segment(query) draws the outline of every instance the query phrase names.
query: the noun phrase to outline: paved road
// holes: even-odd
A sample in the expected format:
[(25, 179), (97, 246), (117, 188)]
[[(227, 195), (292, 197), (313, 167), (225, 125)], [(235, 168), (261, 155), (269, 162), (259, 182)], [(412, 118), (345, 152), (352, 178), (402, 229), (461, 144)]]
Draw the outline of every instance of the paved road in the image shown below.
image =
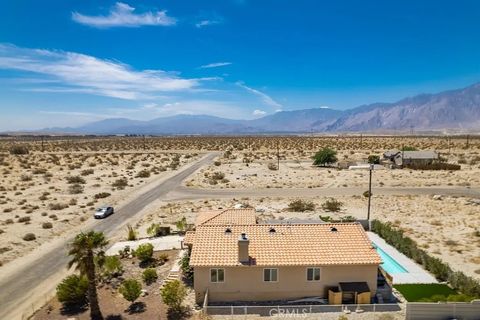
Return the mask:
[[(45, 295), (48, 291), (52, 289), (52, 285), (44, 287), (46, 282), (57, 273), (64, 273), (68, 260), (66, 253), (66, 244), (72, 240), (74, 235), (71, 235), (57, 245), (53, 246), (39, 258), (35, 260), (20, 266), (16, 269), (14, 274), (7, 277), (3, 276), (0, 280), (0, 319), (18, 319), (26, 308), (31, 308), (31, 298), (33, 297)], [(166, 194), (181, 184), (183, 180), (199, 168), (213, 160), (217, 153), (210, 153), (191, 166), (179, 171), (177, 174), (169, 178), (147, 192), (141, 195), (117, 210), (115, 214), (108, 219), (95, 221), (94, 229), (98, 231), (103, 231), (109, 237), (124, 224), (125, 220), (137, 214), (145, 207), (152, 202), (159, 199), (164, 198)], [(38, 289), (43, 286), (43, 290)]]
[[(305, 197), (328, 196), (338, 196), (361, 195), (368, 189), (365, 187), (351, 187), (329, 188), (293, 188), (289, 189), (275, 188), (251, 189), (197, 189), (180, 186), (173, 190), (166, 196), (166, 200), (191, 200), (207, 198), (223, 198), (260, 197)], [(379, 187), (372, 190), (372, 195), (433, 195), (438, 194), (442, 195), (457, 196), (480, 197), (480, 188), (448, 187)]]

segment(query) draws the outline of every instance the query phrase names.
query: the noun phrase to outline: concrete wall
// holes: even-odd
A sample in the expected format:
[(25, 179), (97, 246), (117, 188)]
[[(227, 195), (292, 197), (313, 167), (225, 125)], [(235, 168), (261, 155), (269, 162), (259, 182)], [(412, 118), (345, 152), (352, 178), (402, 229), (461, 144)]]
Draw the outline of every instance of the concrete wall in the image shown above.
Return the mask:
[(210, 268), (200, 267), (194, 267), (194, 286), (197, 302), (201, 303), (208, 287), (209, 293), (209, 301), (213, 302), (228, 301), (261, 301), (291, 299), (301, 298), (309, 296), (328, 298), (327, 287), (337, 287), (339, 282), (367, 282), (370, 289), (375, 293), (377, 276), (377, 265), (369, 266), (346, 266), (320, 267), (321, 271), (321, 277), (320, 281), (307, 281), (307, 267), (278, 267), (278, 282), (263, 282), (263, 267), (247, 266), (229, 268), (225, 268), (225, 282), (221, 283), (210, 283)]
[(427, 320), (450, 319), (476, 320), (480, 319), (480, 301), (475, 303), (407, 303), (406, 314), (406, 320)]

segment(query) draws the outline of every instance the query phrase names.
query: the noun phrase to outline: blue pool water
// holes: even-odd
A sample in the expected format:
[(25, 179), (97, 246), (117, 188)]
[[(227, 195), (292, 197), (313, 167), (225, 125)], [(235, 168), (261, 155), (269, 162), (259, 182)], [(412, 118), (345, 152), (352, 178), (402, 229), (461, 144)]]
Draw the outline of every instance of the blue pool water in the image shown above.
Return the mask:
[(382, 265), (381, 265), (384, 270), (390, 274), (401, 273), (408, 273), (408, 271), (389, 255), (385, 252), (379, 247), (375, 245), (377, 251), (381, 257), (383, 261)]

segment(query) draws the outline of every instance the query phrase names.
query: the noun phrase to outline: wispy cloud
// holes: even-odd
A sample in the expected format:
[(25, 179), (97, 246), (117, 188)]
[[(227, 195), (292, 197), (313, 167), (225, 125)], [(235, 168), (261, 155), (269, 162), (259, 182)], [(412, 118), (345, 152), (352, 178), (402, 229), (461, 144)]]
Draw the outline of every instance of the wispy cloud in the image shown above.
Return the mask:
[(267, 114), (267, 112), (262, 110), (257, 109), (255, 110), (251, 113), (255, 116), (263, 116)]
[(195, 26), (198, 28), (200, 28), (217, 24), (219, 24), (222, 22), (219, 20), (209, 20), (205, 19), (207, 20), (202, 20), (196, 23)]
[(125, 3), (117, 2), (110, 10), (108, 15), (102, 15), (92, 16), (86, 15), (76, 12), (72, 12), (72, 18), (75, 22), (93, 27), (100, 28), (123, 27), (157, 26), (170, 26), (176, 24), (176, 19), (167, 15), (167, 11), (158, 11), (154, 12), (150, 11), (142, 13), (135, 13), (135, 8)]
[(59, 85), (52, 87), (31, 88), (37, 91), (84, 93), (129, 100), (142, 99), (150, 99), (160, 92), (189, 91), (199, 86), (202, 80), (209, 80), (208, 78), (200, 79), (182, 79), (175, 73), (158, 70), (134, 70), (129, 66), (116, 61), (106, 60), (87, 55), (71, 52), (19, 48), (15, 46), (0, 44), (0, 69), (6, 69), (24, 71), (42, 75), (48, 79), (56, 80)]
[(237, 82), (236, 84), (242, 88), (248, 91), (261, 98), (262, 102), (271, 107), (279, 108), (283, 106), (282, 105), (266, 94), (260, 91), (247, 86), (242, 82)]
[(199, 69), (203, 69), (214, 68), (218, 67), (227, 66), (233, 64), (230, 62), (219, 62), (215, 63), (212, 63), (200, 66)]

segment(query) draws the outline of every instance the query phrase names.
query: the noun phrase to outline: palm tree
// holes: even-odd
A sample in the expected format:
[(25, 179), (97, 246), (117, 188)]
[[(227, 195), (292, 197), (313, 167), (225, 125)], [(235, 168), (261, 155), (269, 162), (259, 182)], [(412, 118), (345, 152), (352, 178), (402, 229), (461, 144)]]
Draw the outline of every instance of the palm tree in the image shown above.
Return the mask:
[(83, 274), (87, 276), (89, 284), (88, 287), (88, 299), (90, 307), (90, 316), (92, 320), (100, 320), (104, 319), (99, 306), (96, 286), (95, 263), (94, 256), (104, 256), (103, 248), (109, 243), (102, 232), (89, 231), (87, 234), (83, 232), (77, 235), (70, 245), (70, 249), (68, 255), (72, 257), (72, 259), (68, 264), (69, 268), (74, 265)]

